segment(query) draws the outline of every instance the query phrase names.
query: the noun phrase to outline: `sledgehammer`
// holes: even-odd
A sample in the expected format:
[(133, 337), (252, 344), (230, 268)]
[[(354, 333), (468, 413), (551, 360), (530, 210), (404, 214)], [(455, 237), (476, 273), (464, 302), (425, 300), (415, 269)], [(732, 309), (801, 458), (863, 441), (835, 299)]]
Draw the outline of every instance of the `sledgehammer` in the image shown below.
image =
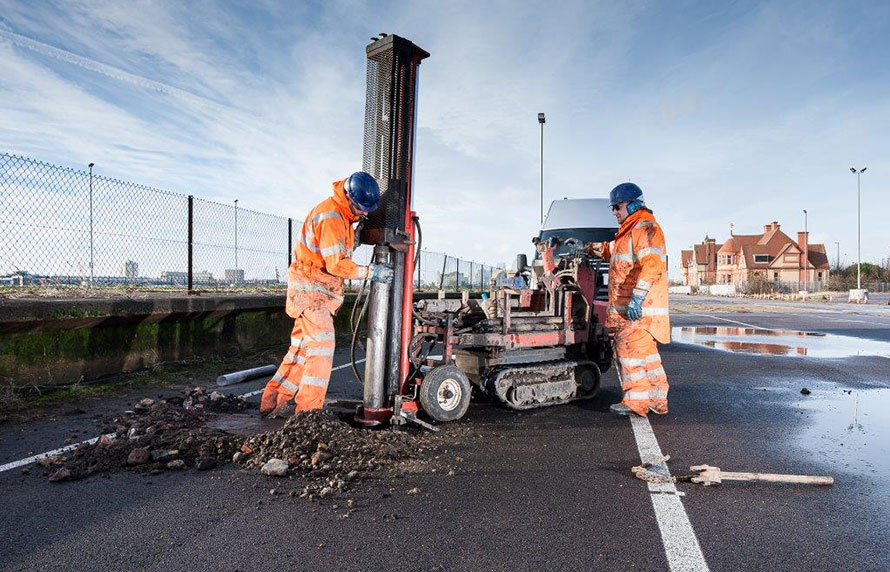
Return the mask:
[(819, 476), (741, 472), (721, 471), (720, 467), (714, 467), (707, 465), (690, 466), (691, 471), (698, 471), (697, 475), (676, 476), (676, 481), (684, 481), (696, 483), (706, 486), (720, 483), (725, 480), (730, 481), (750, 481), (780, 483), (823, 485), (830, 486), (835, 482), (831, 476)]

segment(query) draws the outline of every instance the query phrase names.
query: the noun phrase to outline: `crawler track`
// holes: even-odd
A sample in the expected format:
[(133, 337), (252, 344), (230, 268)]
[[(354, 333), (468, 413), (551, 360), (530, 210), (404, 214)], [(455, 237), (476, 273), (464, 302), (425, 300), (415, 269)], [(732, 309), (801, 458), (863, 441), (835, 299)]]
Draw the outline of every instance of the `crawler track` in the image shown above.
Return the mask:
[(577, 400), (590, 399), (596, 395), (600, 384), (600, 372), (595, 362), (584, 360), (560, 360), (521, 366), (505, 366), (491, 369), (484, 374), (483, 383), (484, 390), (512, 409), (523, 410), (562, 404)]

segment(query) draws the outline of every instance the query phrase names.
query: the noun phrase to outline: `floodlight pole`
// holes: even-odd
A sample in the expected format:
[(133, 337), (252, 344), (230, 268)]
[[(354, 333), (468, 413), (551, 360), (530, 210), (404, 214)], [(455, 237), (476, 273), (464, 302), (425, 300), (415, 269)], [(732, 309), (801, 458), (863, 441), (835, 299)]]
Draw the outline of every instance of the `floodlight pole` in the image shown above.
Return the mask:
[(861, 184), (860, 180), (861, 174), (867, 170), (867, 166), (859, 169), (858, 170), (852, 167), (850, 169), (852, 173), (856, 174), (857, 178), (857, 289), (861, 289), (861, 209)]
[(541, 127), (540, 150), (540, 220), (542, 227), (544, 222), (543, 207), (544, 203), (543, 194), (543, 187), (544, 183), (543, 172), (543, 156), (544, 150), (543, 143), (545, 118), (545, 114), (543, 112), (538, 114), (538, 120)]

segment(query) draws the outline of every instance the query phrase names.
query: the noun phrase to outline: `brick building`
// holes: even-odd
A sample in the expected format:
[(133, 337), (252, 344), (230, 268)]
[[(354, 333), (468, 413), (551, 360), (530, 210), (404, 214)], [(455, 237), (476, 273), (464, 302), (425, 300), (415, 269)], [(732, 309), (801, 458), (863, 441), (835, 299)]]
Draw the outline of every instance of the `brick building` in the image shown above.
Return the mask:
[[(754, 235), (740, 235), (732, 233), (724, 243), (718, 245), (715, 239), (706, 237), (703, 242), (681, 252), (681, 268), (685, 285), (730, 284), (741, 286), (753, 281), (768, 281), (803, 288), (805, 281), (809, 282), (809, 289), (819, 289), (828, 282), (830, 266), (824, 244), (807, 244), (808, 238), (806, 232), (798, 232), (796, 242), (782, 231), (778, 222), (774, 221), (764, 226), (763, 233)], [(804, 259), (806, 255), (808, 259), (805, 267)]]

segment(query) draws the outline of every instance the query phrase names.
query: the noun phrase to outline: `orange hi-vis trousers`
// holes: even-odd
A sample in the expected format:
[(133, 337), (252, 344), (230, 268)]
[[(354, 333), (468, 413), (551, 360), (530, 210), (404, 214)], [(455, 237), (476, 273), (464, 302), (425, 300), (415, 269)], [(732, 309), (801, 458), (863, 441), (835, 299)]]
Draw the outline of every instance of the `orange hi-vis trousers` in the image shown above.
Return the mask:
[(650, 410), (662, 414), (668, 413), (667, 398), (669, 386), (655, 340), (649, 332), (640, 328), (627, 327), (615, 333), (615, 349), (620, 367), (623, 395), (622, 403), (639, 415), (646, 416)]
[(260, 407), (261, 413), (268, 413), (276, 408), (285, 404), (296, 396), (296, 412), (322, 408), (329, 383), (332, 368), (335, 345), (335, 331), (332, 314), (328, 308), (307, 308), (297, 317), (292, 331), (289, 351), (284, 358), (275, 375), (266, 385), (262, 398)]

